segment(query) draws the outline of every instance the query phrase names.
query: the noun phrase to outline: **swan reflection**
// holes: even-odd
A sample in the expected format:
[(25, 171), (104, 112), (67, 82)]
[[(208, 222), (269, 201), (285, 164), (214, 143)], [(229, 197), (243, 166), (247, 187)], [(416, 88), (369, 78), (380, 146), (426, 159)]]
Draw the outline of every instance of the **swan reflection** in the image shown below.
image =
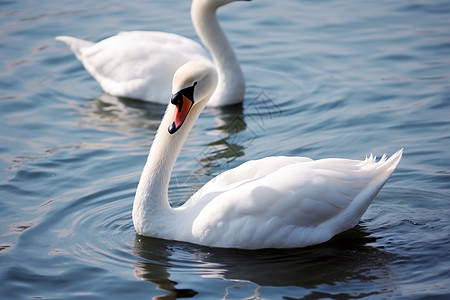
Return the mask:
[(230, 163), (239, 157), (243, 156), (246, 147), (242, 145), (242, 141), (238, 138), (239, 133), (244, 132), (247, 128), (243, 113), (243, 107), (239, 105), (217, 108), (207, 108), (204, 113), (213, 116), (215, 127), (207, 132), (208, 136), (212, 136), (212, 141), (208, 143), (203, 151), (200, 160), (205, 167), (212, 168), (224, 163)]
[(171, 275), (169, 270), (174, 267), (173, 260), (173, 247), (164, 240), (145, 237), (136, 235), (134, 243), (134, 254), (144, 259), (144, 260), (135, 262), (135, 274), (136, 278), (149, 282), (155, 285), (158, 290), (161, 290), (169, 292), (161, 295), (154, 296), (153, 299), (171, 299), (192, 297), (199, 293), (191, 289), (180, 289), (176, 288), (177, 282), (170, 279)]
[[(138, 279), (150, 282), (166, 292), (153, 299), (174, 299), (178, 297), (191, 297), (201, 292), (198, 286), (207, 286), (205, 290), (223, 290), (223, 299), (232, 299), (235, 291), (242, 290), (244, 285), (251, 286), (253, 296), (267, 298), (260, 290), (261, 287), (298, 287), (305, 297), (333, 297), (339, 294), (343, 298), (354, 297), (358, 292), (353, 290), (351, 294), (344, 284), (351, 282), (362, 287), (359, 296), (377, 295), (395, 289), (394, 284), (389, 283), (394, 275), (388, 264), (395, 259), (394, 255), (370, 245), (375, 239), (369, 235), (361, 225), (339, 235), (329, 242), (318, 246), (299, 249), (269, 249), (253, 251), (204, 247), (192, 244), (145, 237), (137, 235), (134, 242), (134, 254), (141, 259), (135, 264), (135, 274)], [(331, 294), (327, 288), (331, 286), (340, 287)], [(208, 279), (224, 279), (224, 281), (212, 281), (208, 285)], [(177, 285), (182, 285), (185, 289), (177, 289)], [(192, 289), (186, 288), (192, 285)]]
[(97, 129), (110, 130), (112, 129), (121, 133), (130, 134), (138, 130), (145, 128), (156, 130), (166, 109), (166, 105), (151, 103), (129, 98), (124, 98), (112, 96), (108, 94), (102, 94), (86, 104), (84, 110), (79, 110), (81, 121), (86, 124), (93, 124)]

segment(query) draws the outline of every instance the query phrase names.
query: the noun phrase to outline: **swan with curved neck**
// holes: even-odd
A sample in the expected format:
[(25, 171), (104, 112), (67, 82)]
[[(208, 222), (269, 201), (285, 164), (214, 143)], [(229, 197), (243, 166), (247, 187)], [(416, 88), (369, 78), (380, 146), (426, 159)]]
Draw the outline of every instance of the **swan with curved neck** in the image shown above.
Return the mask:
[[(167, 100), (167, 92), (171, 86), (173, 76), (177, 69), (189, 61), (202, 59), (210, 60), (209, 55), (200, 44), (187, 38), (171, 33), (151, 31), (133, 31), (129, 32), (123, 32), (96, 43), (91, 42), (67, 36), (59, 36), (55, 39), (65, 42), (71, 49), (87, 70), (97, 81), (105, 92), (114, 96), (134, 98), (166, 104)], [(217, 19), (216, 12), (218, 8), (231, 2), (244, 0), (193, 0), (191, 7), (191, 16), (194, 27), (202, 42), (210, 52), (218, 74), (217, 90), (208, 102), (208, 106), (221, 106), (239, 103), (243, 101), (245, 90), (245, 79), (235, 54)]]
[(270, 157), (247, 162), (214, 178), (206, 184), (181, 207), (172, 208), (167, 200), (170, 175), (178, 154), (194, 123), (214, 92), (218, 76), (213, 64), (205, 61), (192, 61), (182, 66), (174, 75), (172, 97), (155, 137), (138, 185), (133, 206), (133, 222), (137, 233), (147, 236), (189, 242), (208, 246), (246, 249), (302, 247), (325, 242), (335, 235), (356, 225), (369, 205), (395, 169), (402, 156), (402, 149), (388, 159), (384, 155), (378, 162), (371, 156), (364, 161), (332, 158), (315, 161), (304, 157)]

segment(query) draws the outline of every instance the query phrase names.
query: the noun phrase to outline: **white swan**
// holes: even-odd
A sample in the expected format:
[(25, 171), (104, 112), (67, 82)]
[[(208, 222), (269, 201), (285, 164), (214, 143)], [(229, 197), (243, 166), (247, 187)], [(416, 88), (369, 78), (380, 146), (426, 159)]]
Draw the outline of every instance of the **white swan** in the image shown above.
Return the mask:
[(173, 81), (173, 95), (154, 140), (137, 188), (133, 208), (133, 221), (136, 231), (142, 235), (194, 243), (208, 246), (247, 249), (301, 247), (325, 242), (335, 235), (356, 225), (367, 208), (394, 170), (402, 157), (402, 149), (387, 160), (385, 155), (378, 162), (371, 156), (363, 161), (332, 158), (315, 161), (304, 157), (271, 157), (247, 162), (218, 176), (207, 183), (181, 207), (172, 208), (168, 201), (168, 186), (173, 165), (190, 130), (213, 92), (217, 77), (214, 66), (204, 61), (188, 62), (176, 72)]
[[(91, 42), (67, 36), (59, 36), (55, 38), (68, 44), (77, 58), (81, 61), (85, 68), (97, 81), (105, 92), (114, 96), (128, 97), (166, 104), (174, 73), (182, 65), (191, 60), (205, 59), (209, 60), (209, 55), (200, 44), (187, 38), (172, 33), (145, 31), (134, 31), (130, 32), (123, 32), (96, 43)], [(193, 0), (191, 7), (191, 17), (195, 30), (205, 46), (209, 49), (218, 72), (219, 78), (216, 94), (212, 96), (208, 105), (213, 106), (231, 105), (242, 102), (245, 90), (245, 82), (243, 74), (234, 52), (219, 24), (216, 15), (216, 10), (221, 6), (238, 0)]]

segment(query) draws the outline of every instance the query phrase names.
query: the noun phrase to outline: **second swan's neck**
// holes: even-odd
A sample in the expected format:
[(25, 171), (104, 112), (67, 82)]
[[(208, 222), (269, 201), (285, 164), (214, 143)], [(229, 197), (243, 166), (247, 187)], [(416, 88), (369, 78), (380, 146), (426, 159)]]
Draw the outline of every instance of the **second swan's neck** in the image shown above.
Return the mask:
[(216, 14), (216, 8), (208, 5), (206, 1), (194, 0), (191, 7), (191, 16), (194, 27), (203, 44), (208, 48), (212, 57), (218, 73), (218, 85), (208, 104), (214, 106), (228, 105), (242, 102), (245, 91), (245, 79), (236, 56), (228, 40), (218, 22)]

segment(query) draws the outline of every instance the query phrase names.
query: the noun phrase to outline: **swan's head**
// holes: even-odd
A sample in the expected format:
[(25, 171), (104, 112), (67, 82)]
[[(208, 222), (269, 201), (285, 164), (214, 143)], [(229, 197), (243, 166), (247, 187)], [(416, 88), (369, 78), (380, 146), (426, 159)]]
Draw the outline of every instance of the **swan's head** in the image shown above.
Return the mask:
[(173, 76), (171, 104), (175, 105), (176, 107), (172, 120), (168, 129), (169, 133), (172, 134), (176, 132), (183, 124), (194, 106), (200, 105), (204, 107), (216, 88), (218, 77), (217, 73), (213, 64), (205, 60), (201, 60), (197, 61), (190, 61), (179, 68)]

